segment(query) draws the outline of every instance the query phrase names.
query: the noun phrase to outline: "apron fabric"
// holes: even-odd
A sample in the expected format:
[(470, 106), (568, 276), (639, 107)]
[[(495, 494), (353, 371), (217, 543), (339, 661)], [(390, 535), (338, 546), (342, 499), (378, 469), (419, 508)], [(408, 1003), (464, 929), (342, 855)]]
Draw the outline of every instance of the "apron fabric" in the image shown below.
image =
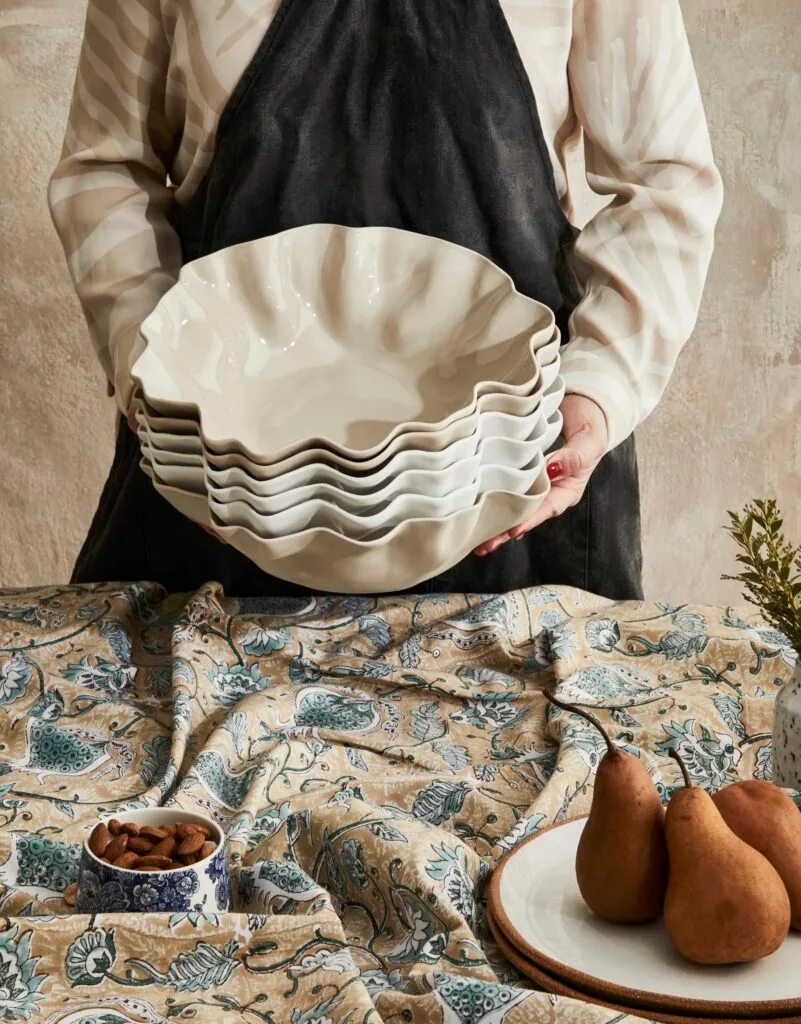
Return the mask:
[[(498, 0), (284, 0), (221, 116), (212, 162), (194, 198), (180, 214), (178, 228), (185, 263), (236, 244), (311, 223), (396, 227), (445, 239), (487, 256), (510, 275), (519, 291), (552, 307), (565, 340), (569, 317), (581, 295), (570, 265), (576, 233), (562, 211), (530, 81)], [(579, 504), (484, 559), (471, 555), (448, 572), (413, 589), (419, 593), (450, 592), (495, 593), (546, 583), (573, 585), (613, 599), (642, 598), (642, 565), (638, 475), (634, 440), (632, 436), (602, 458)], [(174, 510), (155, 490), (139, 466), (138, 441), (123, 423), (118, 435), (114, 464), (90, 532), (76, 565), (73, 582), (131, 579), (154, 579), (173, 591), (188, 591), (214, 578), (231, 596), (301, 595), (310, 592), (267, 575), (233, 549), (216, 541)]]

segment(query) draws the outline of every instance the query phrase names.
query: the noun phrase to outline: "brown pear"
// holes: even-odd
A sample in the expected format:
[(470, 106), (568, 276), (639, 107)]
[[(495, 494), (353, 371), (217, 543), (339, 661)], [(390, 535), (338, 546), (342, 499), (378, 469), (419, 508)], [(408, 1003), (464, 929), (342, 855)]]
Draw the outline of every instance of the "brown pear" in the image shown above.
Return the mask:
[(590, 721), (605, 739), (607, 750), (597, 767), (590, 813), (579, 840), (576, 857), (576, 876), (580, 892), (588, 907), (601, 917), (611, 922), (632, 924), (649, 922), (661, 917), (668, 873), (668, 865), (663, 823), (664, 811), (653, 781), (639, 759), (614, 745), (607, 732), (596, 718), (582, 709), (565, 704), (546, 694), (551, 703)]
[(685, 766), (675, 751), (669, 753), (680, 763), (685, 784), (672, 795), (664, 818), (670, 868), (664, 911), (665, 927), (680, 954), (698, 964), (719, 965), (753, 961), (769, 955), (781, 946), (789, 930), (791, 915), (789, 897), (779, 874), (765, 857), (738, 837), (727, 825), (710, 796), (702, 789), (693, 785)]
[(741, 839), (768, 859), (781, 877), (789, 896), (792, 916), (791, 927), (801, 930), (801, 813), (787, 793), (769, 781), (745, 780), (722, 788), (712, 798), (728, 827)]

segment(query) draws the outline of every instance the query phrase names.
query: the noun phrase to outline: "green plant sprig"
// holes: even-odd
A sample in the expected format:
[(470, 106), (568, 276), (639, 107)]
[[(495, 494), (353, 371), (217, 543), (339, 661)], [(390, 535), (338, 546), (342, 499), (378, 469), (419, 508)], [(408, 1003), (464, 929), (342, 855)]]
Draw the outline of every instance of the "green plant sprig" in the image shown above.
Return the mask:
[(735, 558), (746, 567), (739, 575), (723, 575), (721, 579), (737, 581), (744, 586), (744, 599), (759, 608), (768, 623), (786, 635), (795, 650), (801, 654), (801, 547), (796, 548), (788, 542), (782, 531), (783, 522), (775, 499), (755, 500), (745, 507), (743, 516), (730, 512), (731, 527), (725, 527), (742, 550)]

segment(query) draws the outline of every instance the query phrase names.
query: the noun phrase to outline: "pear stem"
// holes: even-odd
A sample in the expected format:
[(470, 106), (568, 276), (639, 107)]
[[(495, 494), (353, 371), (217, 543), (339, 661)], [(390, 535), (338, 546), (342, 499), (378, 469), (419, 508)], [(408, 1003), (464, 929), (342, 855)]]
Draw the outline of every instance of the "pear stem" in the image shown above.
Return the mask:
[(542, 690), (543, 694), (549, 702), (563, 710), (574, 713), (588, 721), (599, 731), (606, 743), (610, 755), (614, 757), (619, 756), (619, 750), (613, 743), (606, 729), (596, 717), (583, 709), (577, 706), (565, 703), (559, 700), (546, 691)]
[(680, 754), (674, 749), (670, 749), (667, 754), (679, 764), (686, 788), (693, 788), (693, 784), (686, 765)]

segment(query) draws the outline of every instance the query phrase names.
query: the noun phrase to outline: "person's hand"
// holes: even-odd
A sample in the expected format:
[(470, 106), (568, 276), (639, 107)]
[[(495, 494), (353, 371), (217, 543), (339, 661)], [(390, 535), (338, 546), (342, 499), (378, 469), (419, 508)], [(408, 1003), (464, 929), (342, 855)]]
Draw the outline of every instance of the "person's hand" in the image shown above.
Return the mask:
[(550, 492), (537, 511), (531, 518), (509, 531), (489, 540), (475, 549), (475, 555), (484, 556), (492, 553), (510, 540), (519, 539), (547, 520), (560, 515), (580, 501), (591, 474), (605, 453), (608, 442), (608, 434), (605, 416), (600, 408), (593, 400), (579, 394), (568, 394), (562, 403), (564, 447), (547, 455), (547, 470), (552, 484)]

